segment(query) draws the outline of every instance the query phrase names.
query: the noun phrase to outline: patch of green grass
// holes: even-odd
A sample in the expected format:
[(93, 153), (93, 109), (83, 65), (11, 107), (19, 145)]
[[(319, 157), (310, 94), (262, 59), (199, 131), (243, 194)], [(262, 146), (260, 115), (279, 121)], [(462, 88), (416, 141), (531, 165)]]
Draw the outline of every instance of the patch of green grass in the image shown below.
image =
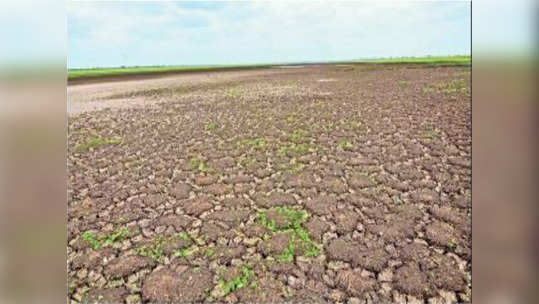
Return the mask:
[(77, 286), (77, 282), (73, 280), (69, 280), (68, 287), (69, 292), (72, 293), (76, 290)]
[(151, 244), (142, 246), (142, 247), (136, 250), (137, 254), (142, 256), (149, 257), (158, 262), (161, 262), (164, 254), (164, 248), (165, 242), (168, 240), (164, 237), (162, 236), (158, 236), (153, 239)]
[(255, 157), (249, 156), (242, 156), (238, 158), (237, 162), (237, 166), (241, 168), (246, 168), (254, 166), (256, 164), (257, 160)]
[(466, 80), (462, 79), (456, 79), (449, 82), (450, 83), (439, 84), (437, 87), (439, 91), (448, 95), (454, 95), (458, 93), (464, 93), (468, 94), (469, 92), (469, 87)]
[[(276, 211), (280, 215), (285, 216), (287, 220), (287, 225), (280, 227), (281, 230), (302, 228), (301, 227), (308, 217), (308, 213), (304, 210), (299, 211), (295, 209), (283, 206), (279, 206), (270, 209)], [(267, 219), (267, 211), (261, 211), (258, 215), (261, 225), (262, 225), (272, 231), (276, 231), (275, 222)]]
[(121, 241), (128, 235), (129, 231), (126, 227), (124, 227), (120, 229), (113, 233), (108, 235), (105, 239), (103, 244), (105, 247), (113, 244), (118, 241)]
[(115, 287), (119, 287), (125, 284), (126, 283), (123, 278), (116, 278), (118, 279), (110, 280), (107, 285), (114, 288)]
[(292, 124), (296, 122), (297, 120), (296, 114), (291, 114), (286, 117), (286, 120), (288, 124)]
[(206, 160), (205, 160), (200, 157), (194, 157), (190, 159), (190, 164), (192, 168), (201, 171), (199, 172), (207, 173), (212, 172), (215, 170), (207, 164)]
[(242, 266), (242, 274), (227, 281), (223, 279), (219, 279), (219, 286), (226, 296), (235, 291), (253, 284), (252, 278), (254, 277), (254, 271), (246, 266)]
[(293, 144), (284, 145), (280, 146), (279, 151), (280, 155), (286, 155), (289, 151), (293, 151), (301, 153), (306, 153), (304, 152), (312, 151), (312, 152), (316, 151), (316, 147), (306, 144), (301, 144), (291, 143)]
[(192, 238), (193, 241), (200, 246), (205, 246), (208, 241), (208, 236), (206, 235), (202, 235), (196, 238)]
[(267, 211), (260, 211), (258, 215), (261, 225), (273, 232), (276, 231), (276, 224), (274, 220), (273, 219), (269, 220), (267, 218)]
[(130, 160), (124, 163), (124, 166), (128, 169), (137, 167), (141, 166), (144, 162), (144, 160), (140, 159), (136, 159), (134, 160)]
[(432, 127), (428, 127), (424, 132), (423, 134), (423, 138), (430, 140), (433, 140), (440, 137), (440, 130), (437, 129)]
[(296, 243), (295, 238), (295, 234), (291, 235), (290, 240), (288, 245), (283, 251), (279, 257), (279, 260), (284, 263), (288, 263), (293, 261), (294, 260), (295, 250), (295, 245)]
[(256, 138), (252, 139), (248, 139), (242, 140), (236, 142), (236, 146), (242, 148), (248, 148), (261, 149), (265, 148), (267, 144), (267, 140), (264, 138)]
[(343, 140), (339, 140), (337, 144), (342, 150), (351, 150), (355, 147), (354, 146), (350, 140), (346, 139), (341, 139)]
[[(164, 249), (167, 244), (178, 241), (179, 238), (185, 241), (189, 241), (191, 240), (190, 236), (182, 232), (182, 233), (169, 236), (158, 235), (153, 238), (151, 243), (136, 249), (136, 253), (139, 255), (149, 257), (158, 262), (162, 262), (164, 255)], [(179, 256), (184, 257), (189, 255), (193, 252), (194, 248), (186, 248), (184, 249), (176, 250), (174, 253), (175, 256)]]
[(192, 255), (192, 254), (198, 250), (198, 247), (194, 246), (189, 247), (180, 249), (174, 251), (173, 255), (180, 258), (186, 258)]
[(212, 257), (213, 257), (215, 253), (214, 249), (210, 249), (212, 248), (208, 249), (207, 249), (205, 254), (206, 256), (211, 258)]
[(455, 250), (457, 247), (457, 241), (453, 238), (451, 238), (448, 243), (448, 247), (453, 250)]
[(90, 244), (94, 250), (97, 250), (101, 248), (101, 242), (95, 237), (93, 233), (89, 232), (85, 232), (83, 235), (83, 239), (89, 243), (91, 243)]
[(128, 228), (123, 227), (107, 235), (97, 235), (97, 236), (90, 232), (85, 232), (83, 235), (83, 239), (89, 243), (94, 250), (98, 250), (105, 247), (112, 246), (114, 243), (119, 242), (125, 239), (129, 232)]
[(287, 89), (297, 89), (298, 87), (298, 83), (293, 81), (286, 81), (282, 87), (282, 88)]
[(241, 88), (237, 87), (232, 87), (227, 89), (226, 88), (225, 95), (228, 97), (236, 98), (241, 96), (242, 92)]
[(258, 215), (258, 220), (260, 224), (268, 229), (272, 233), (292, 233), (288, 245), (278, 257), (281, 262), (292, 262), (296, 254), (297, 245), (299, 244), (305, 251), (305, 256), (310, 257), (317, 257), (320, 253), (320, 246), (312, 240), (307, 230), (303, 226), (308, 217), (308, 213), (304, 210), (298, 210), (284, 206), (281, 206), (269, 209), (275, 211), (281, 216), (286, 217), (286, 222), (282, 225), (278, 227), (273, 219), (268, 219), (268, 211), (261, 211)]
[(423, 90), (423, 94), (428, 95), (426, 94), (430, 94), (435, 91), (434, 90), (434, 89), (430, 87), (426, 86), (428, 87), (424, 87)]
[(186, 241), (186, 242), (191, 240), (190, 236), (186, 233), (185, 232), (181, 232), (179, 235), (180, 239), (184, 241)]
[(323, 101), (319, 100), (315, 102), (314, 105), (318, 107), (323, 108), (328, 105), (327, 104), (327, 103)]
[(398, 83), (400, 88), (403, 89), (407, 88), (409, 86), (409, 82), (407, 81), (399, 81), (399, 83)]
[(329, 122), (325, 124), (321, 125), (321, 128), (326, 132), (327, 132), (331, 131), (335, 129), (335, 123), (330, 121), (331, 122)]
[(395, 205), (402, 205), (403, 203), (403, 202), (400, 198), (399, 196), (394, 195), (393, 197), (392, 195), (392, 200)]
[(210, 131), (216, 130), (218, 127), (217, 123), (213, 122), (209, 122), (205, 124), (205, 130)]
[(109, 138), (97, 137), (93, 137), (89, 139), (89, 141), (83, 144), (80, 145), (75, 148), (79, 151), (87, 151), (92, 148), (94, 148), (105, 145), (117, 144), (121, 144), (122, 140), (118, 138)]
[(308, 135), (309, 135), (307, 131), (301, 130), (295, 130), (289, 138), (291, 142), (296, 143), (298, 143), (307, 139)]
[(349, 130), (364, 131), (366, 128), (366, 126), (364, 122), (360, 120), (356, 121), (348, 121), (343, 124), (343, 128)]
[(310, 246), (306, 251), (305, 256), (308, 257), (315, 257), (319, 256), (320, 252), (320, 248), (319, 250), (318, 246)]

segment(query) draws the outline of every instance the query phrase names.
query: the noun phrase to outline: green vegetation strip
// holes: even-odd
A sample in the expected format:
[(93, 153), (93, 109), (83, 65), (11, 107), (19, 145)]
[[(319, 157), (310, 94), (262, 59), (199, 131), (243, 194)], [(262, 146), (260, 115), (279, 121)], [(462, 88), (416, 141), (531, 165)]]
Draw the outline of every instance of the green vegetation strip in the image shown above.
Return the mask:
[(94, 250), (98, 250), (105, 247), (111, 246), (115, 243), (124, 240), (127, 235), (128, 235), (129, 231), (128, 229), (124, 227), (117, 230), (117, 231), (107, 234), (103, 234), (95, 235), (91, 232), (86, 232), (82, 235), (84, 240), (89, 243)]
[(118, 144), (122, 142), (122, 140), (118, 138), (109, 138), (97, 137), (93, 137), (89, 139), (89, 141), (83, 144), (79, 145), (76, 149), (79, 151), (87, 151), (91, 148), (95, 148), (100, 146), (114, 144)]
[[(73, 68), (68, 70), (68, 80), (84, 79), (117, 76), (162, 74), (169, 73), (192, 72), (217, 71), (226, 70), (254, 69), (259, 68), (268, 68), (279, 64), (252, 64), (248, 65), (207, 65), (175, 66), (141, 66), (125, 67), (103, 68), (93, 68), (81, 69)], [(359, 63), (406, 64), (452, 65), (469, 65), (471, 62), (471, 56), (444, 56), (422, 57), (411, 57), (389, 58), (370, 59), (347, 62), (339, 62), (341, 61), (331, 62), (334, 64)], [(240, 92), (232, 89), (227, 95), (237, 96)]]
[(128, 67), (106, 68), (75, 69), (68, 69), (68, 80), (90, 78), (95, 78), (113, 76), (138, 75), (143, 75), (164, 73), (185, 72), (215, 71), (222, 70), (246, 69), (263, 68), (270, 67), (268, 65), (203, 65), (199, 66), (142, 66)]
[(392, 64), (416, 64), (439, 65), (470, 65), (472, 60), (470, 56), (437, 56), (435, 57), (408, 57), (390, 58), (370, 59), (364, 60), (361, 62), (369, 63)]

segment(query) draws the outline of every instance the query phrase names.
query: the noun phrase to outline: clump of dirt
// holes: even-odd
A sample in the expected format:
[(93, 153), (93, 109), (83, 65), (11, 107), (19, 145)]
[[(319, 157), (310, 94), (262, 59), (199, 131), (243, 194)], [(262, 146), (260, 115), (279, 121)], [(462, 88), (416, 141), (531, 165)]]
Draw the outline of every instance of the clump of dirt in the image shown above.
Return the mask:
[(152, 264), (153, 261), (150, 258), (138, 256), (129, 256), (127, 257), (123, 257), (117, 258), (109, 262), (105, 268), (104, 273), (105, 277), (110, 278), (118, 278), (123, 277), (132, 273), (138, 270), (146, 267)]
[(363, 277), (358, 271), (351, 270), (347, 270), (338, 273), (336, 280), (337, 286), (343, 289), (352, 296), (361, 296), (365, 292), (371, 289), (375, 286), (375, 280), (367, 277)]
[(456, 238), (455, 229), (449, 224), (439, 221), (435, 221), (427, 226), (425, 229), (426, 238), (434, 244), (439, 246), (443, 246), (453, 248), (457, 247), (458, 243), (458, 239)]
[(213, 208), (213, 204), (206, 198), (202, 197), (200, 198), (192, 199), (185, 202), (184, 202), (182, 207), (186, 214), (194, 216), (198, 216), (202, 214), (204, 212), (209, 210)]
[(330, 224), (319, 217), (315, 216), (313, 216), (305, 223), (305, 227), (309, 232), (312, 237), (318, 241), (322, 240), (322, 235), (329, 230), (330, 226)]
[(406, 294), (409, 294), (421, 298), (425, 296), (432, 296), (434, 292), (433, 288), (432, 283), (428, 281), (428, 278), (425, 272), (423, 272), (415, 262), (410, 262), (398, 268), (395, 273), (394, 280), (395, 287), (400, 291)]
[(334, 197), (328, 196), (320, 196), (311, 200), (307, 200), (305, 203), (306, 209), (314, 214), (322, 216), (322, 215), (326, 215), (330, 214), (331, 210), (334, 206), (336, 204), (336, 200)]
[(143, 300), (155, 303), (174, 303), (197, 302), (203, 301), (207, 296), (208, 291), (213, 287), (213, 274), (208, 269), (200, 268), (190, 268), (179, 273), (170, 269), (165, 268), (152, 272), (144, 281), (142, 291)]

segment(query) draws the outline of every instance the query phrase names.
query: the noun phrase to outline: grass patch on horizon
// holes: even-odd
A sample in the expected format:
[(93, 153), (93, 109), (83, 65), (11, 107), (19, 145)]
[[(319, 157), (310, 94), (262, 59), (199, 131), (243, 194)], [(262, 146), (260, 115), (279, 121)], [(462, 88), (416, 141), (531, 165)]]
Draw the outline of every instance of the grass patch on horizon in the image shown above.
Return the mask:
[(91, 78), (95, 78), (111, 76), (136, 75), (141, 75), (159, 73), (186, 72), (208, 71), (232, 69), (247, 69), (268, 67), (268, 65), (202, 65), (198, 66), (140, 66), (126, 67), (104, 68), (73, 69), (68, 69), (68, 80)]
[[(266, 68), (279, 64), (248, 64), (240, 65), (194, 65), (172, 66), (135, 66), (121, 67), (99, 68), (72, 68), (68, 69), (68, 80), (95, 78), (115, 76), (136, 75), (143, 75), (163, 73), (184, 72), (215, 71), (222, 70)], [(458, 55), (456, 56), (443, 56), (421, 57), (410, 57), (388, 58), (368, 59), (341, 63), (370, 63), (393, 64), (416, 64), (439, 65), (471, 65), (471, 56), (465, 55)], [(333, 62), (337, 64), (342, 62)]]
[(408, 57), (390, 58), (370, 59), (364, 60), (361, 62), (370, 63), (393, 64), (416, 64), (439, 65), (470, 65), (472, 60), (471, 56), (461, 55), (456, 56), (444, 56), (422, 57)]

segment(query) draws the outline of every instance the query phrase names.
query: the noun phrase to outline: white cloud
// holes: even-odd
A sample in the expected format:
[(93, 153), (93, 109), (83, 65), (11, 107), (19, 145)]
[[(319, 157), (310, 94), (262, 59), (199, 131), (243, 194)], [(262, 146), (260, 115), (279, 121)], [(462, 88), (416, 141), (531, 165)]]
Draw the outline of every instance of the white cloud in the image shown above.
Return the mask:
[(419, 55), (447, 51), (470, 51), (465, 38), (445, 36), (447, 34), (469, 36), (469, 16), (451, 18), (462, 10), (455, 11), (455, 4), (435, 7), (433, 3), (373, 2), (300, 2), (294, 3), (278, 1), (268, 2), (257, 1), (253, 2), (226, 3), (219, 8), (188, 8), (181, 4), (171, 2), (145, 3), (98, 3), (72, 2), (69, 9), (70, 33), (70, 58), (73, 65), (87, 64), (92, 65), (177, 64), (233, 63), (265, 61), (318, 60), (349, 59), (370, 56)]

